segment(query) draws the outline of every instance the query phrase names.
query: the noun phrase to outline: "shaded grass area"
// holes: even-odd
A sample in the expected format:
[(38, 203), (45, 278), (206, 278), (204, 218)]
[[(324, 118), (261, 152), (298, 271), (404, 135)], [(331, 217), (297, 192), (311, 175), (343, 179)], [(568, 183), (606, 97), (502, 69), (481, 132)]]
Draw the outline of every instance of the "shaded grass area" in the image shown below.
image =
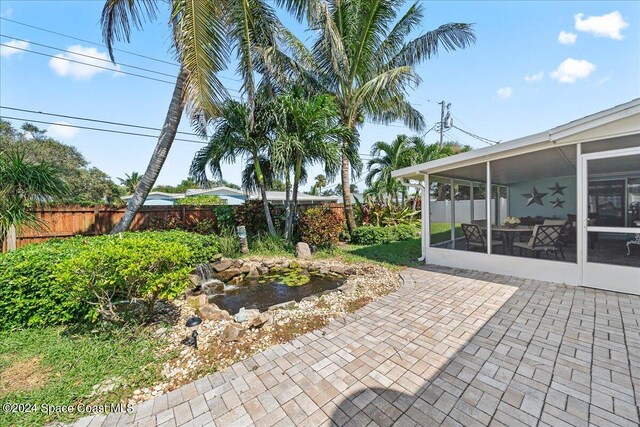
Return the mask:
[[(74, 333), (62, 327), (0, 332), (0, 404), (9, 403), (36, 404), (35, 411), (24, 413), (3, 413), (0, 417), (0, 426), (38, 426), (57, 421), (70, 421), (92, 413), (46, 413), (41, 405), (83, 405), (118, 404), (140, 386), (148, 386), (161, 378), (160, 370), (168, 355), (158, 356), (163, 341), (153, 336), (151, 330), (139, 328), (135, 329), (127, 328), (112, 332), (95, 333), (87, 331)], [(117, 386), (103, 394), (91, 396), (94, 385), (103, 383), (106, 379), (115, 379)]]

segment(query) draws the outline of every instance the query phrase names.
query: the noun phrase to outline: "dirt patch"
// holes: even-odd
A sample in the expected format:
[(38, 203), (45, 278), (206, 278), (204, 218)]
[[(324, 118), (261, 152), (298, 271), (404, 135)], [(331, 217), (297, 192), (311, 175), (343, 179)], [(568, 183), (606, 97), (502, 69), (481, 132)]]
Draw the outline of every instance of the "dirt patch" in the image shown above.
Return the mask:
[(24, 391), (29, 391), (43, 386), (48, 380), (51, 374), (51, 370), (42, 366), (42, 357), (35, 357), (35, 358), (16, 360), (0, 372), (0, 398), (15, 392)]

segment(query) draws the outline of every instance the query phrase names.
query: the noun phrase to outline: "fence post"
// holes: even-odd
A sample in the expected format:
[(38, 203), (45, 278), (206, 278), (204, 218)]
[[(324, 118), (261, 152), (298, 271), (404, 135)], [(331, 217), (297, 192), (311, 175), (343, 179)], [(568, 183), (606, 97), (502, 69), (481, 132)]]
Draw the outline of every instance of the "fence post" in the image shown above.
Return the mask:
[(7, 251), (12, 251), (16, 249), (17, 241), (16, 229), (14, 225), (11, 225), (8, 230), (7, 237), (6, 242), (7, 240)]

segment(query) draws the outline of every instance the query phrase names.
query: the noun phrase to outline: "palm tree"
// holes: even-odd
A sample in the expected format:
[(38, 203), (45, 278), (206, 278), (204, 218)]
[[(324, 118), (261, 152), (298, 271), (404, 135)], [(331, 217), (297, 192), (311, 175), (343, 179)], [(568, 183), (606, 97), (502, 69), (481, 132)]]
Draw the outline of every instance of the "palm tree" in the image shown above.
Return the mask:
[(396, 178), (391, 176), (391, 172), (397, 169), (411, 165), (414, 152), (412, 148), (420, 138), (403, 135), (399, 135), (390, 143), (379, 141), (374, 144), (371, 150), (372, 159), (367, 163), (368, 173), (365, 179), (366, 184), (371, 187), (374, 181), (380, 181), (386, 193), (398, 204), (398, 192), (402, 193), (404, 204), (405, 189)]
[[(24, 153), (18, 152), (0, 152), (0, 249), (10, 233), (14, 235), (24, 227), (43, 228), (44, 224), (39, 220), (33, 212), (33, 208), (42, 204), (62, 199), (68, 194), (68, 187), (66, 183), (61, 177), (61, 171), (48, 163), (33, 164), (25, 161)], [(9, 242), (9, 250), (15, 249), (14, 245)]]
[(326, 176), (322, 174), (320, 174), (315, 177), (315, 185), (314, 185), (317, 190), (318, 194), (322, 194), (322, 190), (326, 185), (327, 184), (326, 180)]
[[(317, 36), (311, 51), (289, 34), (285, 35), (293, 51), (293, 58), (278, 58), (283, 65), (313, 86), (333, 95), (338, 106), (341, 123), (354, 131), (367, 118), (377, 123), (387, 124), (396, 120), (403, 120), (406, 125), (415, 130), (424, 128), (424, 120), (421, 114), (413, 108), (407, 98), (408, 89), (417, 87), (421, 80), (415, 69), (416, 65), (437, 55), (441, 49), (448, 51), (464, 48), (476, 41), (471, 24), (457, 23), (445, 24), (414, 39), (407, 40), (409, 34), (422, 25), (423, 6), (415, 2), (398, 20), (398, 14), (404, 0), (318, 0), (309, 3), (308, 9), (300, 5), (296, 11), (298, 16), (306, 14)], [(349, 169), (354, 166), (346, 154), (346, 149), (353, 150), (356, 139), (343, 140), (345, 151), (342, 157), (341, 174), (343, 198), (349, 231), (356, 227), (350, 196), (350, 182)]]
[(130, 174), (125, 174), (125, 178), (117, 178), (120, 182), (121, 185), (125, 187), (127, 194), (133, 194), (136, 188), (141, 181), (142, 177), (138, 172), (135, 171)]
[[(230, 53), (234, 50), (238, 53), (238, 70), (243, 79), (243, 90), (247, 95), (249, 130), (254, 124), (255, 86), (254, 80), (256, 72), (260, 72), (259, 63), (273, 52), (275, 31), (281, 26), (271, 7), (267, 6), (266, 0), (211, 1), (193, 0), (173, 0), (171, 4), (170, 24), (172, 31), (172, 47), (180, 63), (180, 68), (164, 124), (155, 149), (144, 174), (132, 197), (122, 218), (111, 232), (115, 233), (128, 229), (155, 182), (166, 159), (176, 134), (182, 114), (185, 109), (193, 126), (204, 136), (208, 122), (218, 116), (228, 93), (215, 74), (226, 67)], [(106, 43), (112, 60), (114, 60), (113, 45), (116, 40), (129, 41), (133, 26), (141, 30), (143, 21), (156, 19), (160, 0), (106, 0), (101, 19), (103, 38)], [(277, 4), (293, 9), (298, 8), (298, 0), (277, 0)]]
[(222, 179), (222, 163), (233, 163), (243, 158), (248, 159), (248, 166), (253, 172), (254, 180), (249, 179), (251, 174), (244, 173), (243, 184), (248, 192), (255, 184), (260, 190), (269, 233), (275, 236), (276, 232), (274, 227), (267, 198), (266, 189), (267, 180), (272, 180), (272, 172), (270, 167), (265, 172), (262, 168), (271, 163), (266, 156), (271, 143), (269, 138), (271, 122), (265, 112), (268, 107), (257, 106), (252, 114), (259, 119), (250, 124), (249, 105), (237, 101), (229, 100), (224, 103), (221, 117), (214, 121), (215, 130), (208, 144), (196, 153), (190, 168), (190, 176), (198, 183), (205, 185), (209, 182), (206, 172), (208, 166), (214, 179)]
[[(303, 171), (314, 164), (322, 164), (328, 177), (336, 176), (340, 169), (341, 161), (341, 142), (352, 138), (352, 131), (339, 123), (337, 107), (331, 96), (324, 94), (307, 97), (300, 88), (294, 88), (276, 98), (274, 111), (276, 137), (272, 148), (273, 158), (281, 170), (286, 171), (287, 182), (290, 169), (293, 173), (293, 187), (291, 201), (287, 210), (287, 219), (285, 223), (285, 237), (289, 238), (292, 234), (293, 226), (293, 219), (296, 215), (298, 191)], [(350, 161), (357, 157), (357, 153), (351, 151), (348, 155)]]

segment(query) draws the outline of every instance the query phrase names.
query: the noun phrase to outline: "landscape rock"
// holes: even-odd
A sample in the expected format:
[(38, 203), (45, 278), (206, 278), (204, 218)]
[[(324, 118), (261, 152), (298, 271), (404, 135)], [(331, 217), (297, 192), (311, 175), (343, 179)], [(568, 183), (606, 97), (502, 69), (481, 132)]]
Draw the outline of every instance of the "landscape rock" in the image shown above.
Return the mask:
[(311, 257), (311, 252), (310, 248), (308, 244), (303, 242), (298, 242), (295, 247), (295, 254), (297, 258), (304, 259)]
[(249, 273), (249, 272), (251, 269), (251, 265), (247, 263), (244, 263), (240, 269), (240, 272), (244, 274)]
[(187, 303), (192, 307), (197, 309), (208, 304), (208, 298), (206, 294), (200, 294), (198, 295), (194, 295), (187, 297)]
[(346, 272), (346, 268), (343, 266), (338, 265), (334, 265), (330, 267), (330, 271), (337, 274), (344, 275)]
[(355, 283), (348, 282), (336, 289), (344, 293), (351, 292), (355, 290), (357, 286)]
[(201, 282), (201, 277), (196, 274), (189, 274), (188, 278), (192, 285), (196, 286), (195, 287), (199, 286)]
[(318, 271), (320, 275), (326, 275), (330, 273), (330, 267), (324, 265), (320, 267)]
[(162, 336), (166, 334), (167, 328), (163, 327), (159, 328), (154, 332), (155, 337), (156, 336)]
[(223, 259), (219, 261), (212, 264), (212, 268), (217, 272), (219, 273), (224, 271), (228, 269), (232, 266), (232, 262), (231, 261), (226, 259)]
[(239, 268), (228, 268), (224, 270), (217, 273), (218, 280), (227, 281), (236, 276), (240, 275), (241, 273)]
[(268, 311), (272, 311), (282, 309), (286, 309), (294, 307), (297, 303), (294, 301), (290, 301), (282, 303), (273, 305), (268, 308)]
[(241, 325), (233, 323), (228, 323), (225, 327), (221, 333), (220, 337), (221, 341), (226, 342), (238, 341), (245, 333), (245, 329)]
[(201, 284), (201, 292), (207, 295), (217, 294), (223, 292), (224, 284), (221, 280), (213, 279)]
[(256, 309), (248, 309), (248, 310), (243, 307), (239, 310), (239, 312), (234, 316), (234, 320), (239, 323), (241, 323), (246, 322), (251, 320), (255, 317), (259, 315), (260, 315), (260, 311)]
[(263, 313), (258, 313), (258, 315), (253, 317), (253, 318), (248, 321), (248, 327), (254, 329), (256, 329), (262, 327), (267, 324), (270, 320), (271, 318), (265, 314)]
[(223, 257), (224, 256), (220, 253), (213, 255), (211, 259), (211, 262), (215, 262), (220, 261)]
[(219, 309), (215, 304), (206, 304), (197, 310), (198, 315), (204, 320), (215, 321), (220, 321), (224, 320), (229, 321), (233, 320), (232, 316), (228, 312), (224, 310)]
[(244, 261), (240, 259), (237, 259), (233, 261), (233, 266), (238, 268), (243, 266), (244, 262)]
[(251, 266), (251, 267), (247, 275), (247, 278), (252, 279), (256, 279), (260, 277), (259, 267)]
[(257, 270), (260, 275), (265, 274), (269, 272), (269, 268), (261, 265), (257, 267)]

